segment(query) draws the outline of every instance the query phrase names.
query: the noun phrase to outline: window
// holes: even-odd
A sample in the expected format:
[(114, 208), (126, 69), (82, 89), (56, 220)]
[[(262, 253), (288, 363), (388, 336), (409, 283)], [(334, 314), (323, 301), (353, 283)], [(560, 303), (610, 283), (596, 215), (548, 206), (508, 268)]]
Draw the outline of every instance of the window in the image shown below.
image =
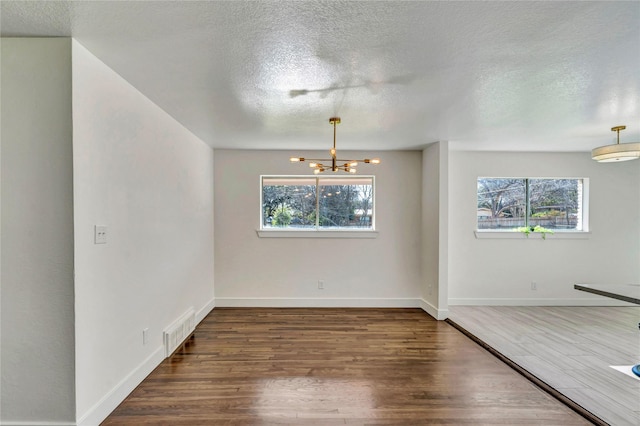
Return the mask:
[(584, 231), (588, 230), (584, 205), (587, 179), (515, 178), (490, 178), (482, 177), (477, 179), (477, 230), (511, 230), (518, 227), (540, 226), (544, 228), (556, 231)]
[(374, 230), (374, 178), (369, 176), (314, 177), (303, 176), (261, 176), (261, 229), (298, 230)]

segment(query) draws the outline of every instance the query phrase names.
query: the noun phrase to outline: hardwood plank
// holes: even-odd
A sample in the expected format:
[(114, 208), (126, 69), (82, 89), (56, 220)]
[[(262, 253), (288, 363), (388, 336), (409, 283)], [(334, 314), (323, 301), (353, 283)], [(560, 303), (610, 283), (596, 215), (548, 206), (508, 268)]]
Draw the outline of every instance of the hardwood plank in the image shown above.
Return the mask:
[(107, 425), (212, 425), (266, 424), (329, 425), (441, 424), (508, 425), (589, 425), (586, 420), (529, 382), (448, 324), (434, 320), (419, 309), (224, 309), (216, 308), (197, 328), (193, 340), (181, 351), (155, 369), (102, 424)]
[[(599, 407), (598, 412), (602, 418), (607, 419), (608, 423), (613, 426), (626, 426), (624, 425), (635, 426), (640, 425), (640, 414), (627, 406), (620, 404), (615, 399), (603, 394), (601, 391), (588, 387), (583, 388), (565, 389), (558, 389), (572, 399), (580, 401), (586, 405)], [(632, 408), (637, 409), (637, 404)]]
[[(546, 383), (553, 386), (567, 397), (596, 416), (613, 425), (637, 426), (640, 422), (638, 415), (640, 408), (640, 382), (612, 369), (610, 365), (625, 365), (640, 362), (640, 334), (637, 329), (640, 307), (518, 307), (496, 306), (452, 306), (450, 310), (452, 319), (480, 339), (486, 338), (491, 341), (493, 348)], [(505, 339), (494, 339), (495, 333), (499, 333)], [(519, 342), (515, 348), (511, 341)]]

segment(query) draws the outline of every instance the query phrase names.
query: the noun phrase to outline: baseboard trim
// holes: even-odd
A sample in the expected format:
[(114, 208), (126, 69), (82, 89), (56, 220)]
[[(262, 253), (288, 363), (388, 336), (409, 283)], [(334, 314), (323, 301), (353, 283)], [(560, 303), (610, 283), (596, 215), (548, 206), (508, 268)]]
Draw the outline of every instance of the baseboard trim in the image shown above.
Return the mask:
[[(164, 347), (160, 346), (146, 359), (119, 383), (77, 421), (77, 426), (93, 425), (100, 424), (148, 375), (165, 359), (164, 352)], [(208, 302), (197, 312), (195, 318), (196, 326), (215, 308), (215, 297)]]
[(196, 327), (215, 307), (215, 298), (212, 298), (205, 306), (198, 311), (196, 313), (196, 319), (195, 317)]
[(420, 299), (420, 306), (424, 311), (437, 320), (443, 320), (447, 319), (449, 315), (449, 311), (445, 309), (440, 309), (436, 308), (431, 304), (424, 299)]
[(136, 368), (122, 380), (97, 403), (86, 412), (77, 422), (77, 426), (93, 426), (99, 424), (141, 383), (164, 359), (164, 347), (160, 346)]
[(0, 426), (76, 426), (76, 423), (72, 422), (48, 421), (0, 421)]
[(321, 308), (325, 307), (330, 308), (419, 308), (420, 304), (419, 299), (409, 298), (232, 298), (223, 297), (215, 299), (215, 307), (250, 307), (295, 308)]
[(451, 306), (542, 306), (636, 306), (629, 303), (612, 299), (598, 298), (599, 299), (591, 298), (525, 298), (450, 298), (447, 303)]

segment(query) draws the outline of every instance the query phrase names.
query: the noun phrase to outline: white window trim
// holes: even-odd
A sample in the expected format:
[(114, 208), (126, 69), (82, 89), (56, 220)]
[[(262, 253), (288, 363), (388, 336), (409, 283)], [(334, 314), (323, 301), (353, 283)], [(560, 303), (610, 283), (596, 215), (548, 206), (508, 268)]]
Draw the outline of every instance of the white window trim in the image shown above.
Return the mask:
[[(493, 230), (475, 230), (474, 233), (476, 239), (543, 239), (542, 233), (534, 232), (529, 233), (528, 235), (522, 232), (510, 230), (499, 231)], [(591, 234), (589, 231), (566, 231), (554, 231), (554, 234), (546, 233), (545, 238), (547, 240), (564, 239), (589, 239)]]
[(357, 231), (353, 230), (317, 230), (313, 229), (305, 230), (299, 230), (293, 229), (289, 230), (273, 229), (256, 229), (257, 235), (261, 238), (350, 238), (354, 239), (359, 238), (366, 239), (377, 238), (378, 234), (378, 231), (370, 230), (361, 230)]
[[(263, 204), (262, 195), (263, 178), (310, 178), (314, 179), (321, 178), (327, 178), (327, 176), (287, 175), (261, 175), (259, 178), (260, 194), (259, 215), (259, 222), (260, 226), (256, 231), (258, 237), (263, 238), (337, 238), (368, 239), (377, 238), (378, 232), (376, 229), (376, 199), (375, 176), (369, 175), (345, 176), (348, 178), (371, 178), (373, 193), (372, 199), (373, 203), (372, 214), (372, 224), (371, 228), (365, 229), (352, 229), (348, 228), (338, 229), (327, 229), (309, 228), (301, 229), (291, 228), (287, 229), (273, 228), (263, 228), (262, 208)], [(346, 177), (341, 175), (330, 179), (338, 179)]]
[[(528, 179), (578, 179), (582, 180), (582, 216), (583, 230), (554, 230), (552, 234), (547, 232), (545, 239), (589, 239), (591, 234), (590, 229), (589, 207), (590, 205), (590, 179), (586, 177), (529, 177)], [(474, 229), (475, 239), (518, 239), (525, 238), (542, 239), (542, 233), (532, 232), (528, 234), (521, 232), (512, 230), (478, 229)], [(521, 177), (512, 177), (514, 178), (525, 179)], [(476, 227), (478, 222), (476, 217)]]

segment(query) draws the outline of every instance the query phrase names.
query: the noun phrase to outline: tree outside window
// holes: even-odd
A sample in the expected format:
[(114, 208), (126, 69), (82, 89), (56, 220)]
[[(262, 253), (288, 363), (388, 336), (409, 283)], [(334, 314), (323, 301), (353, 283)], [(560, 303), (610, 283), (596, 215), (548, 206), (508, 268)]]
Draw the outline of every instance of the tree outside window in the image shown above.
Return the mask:
[(264, 176), (262, 180), (262, 229), (274, 228), (285, 229), (362, 229), (373, 230), (373, 177), (351, 177), (345, 176), (336, 178), (322, 177), (270, 177)]
[(483, 178), (477, 178), (477, 229), (491, 229), (496, 230), (538, 226), (552, 230), (583, 230), (582, 214), (583, 210), (583, 179), (518, 178)]

